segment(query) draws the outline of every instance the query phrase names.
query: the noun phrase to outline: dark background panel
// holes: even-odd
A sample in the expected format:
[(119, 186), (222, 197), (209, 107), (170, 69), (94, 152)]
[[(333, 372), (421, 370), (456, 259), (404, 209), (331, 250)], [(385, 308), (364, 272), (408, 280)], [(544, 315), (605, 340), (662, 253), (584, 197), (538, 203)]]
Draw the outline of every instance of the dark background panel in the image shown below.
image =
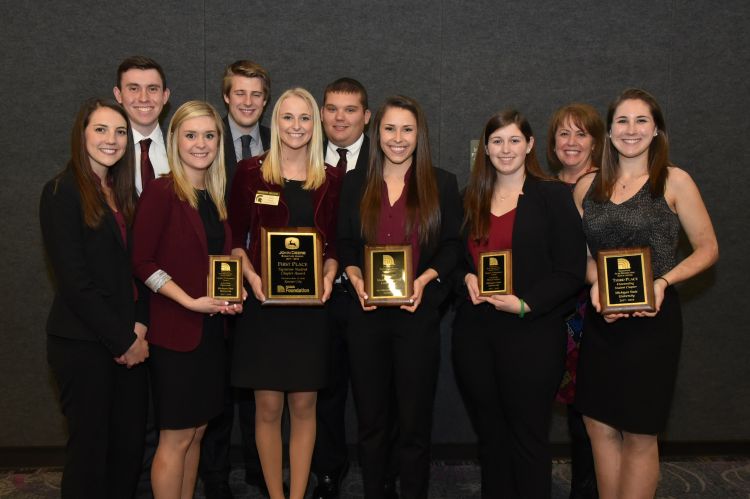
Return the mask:
[[(37, 204), (42, 185), (62, 167), (68, 156), (70, 128), (81, 100), (93, 95), (111, 96), (117, 63), (130, 54), (150, 55), (164, 66), (173, 97), (164, 121), (184, 100), (206, 98), (224, 112), (219, 83), (225, 65), (240, 58), (255, 59), (271, 72), (273, 93), (263, 122), (268, 123), (275, 98), (290, 86), (304, 86), (320, 101), (325, 84), (341, 76), (353, 76), (367, 85), (373, 112), (387, 95), (402, 93), (418, 98), (427, 113), (436, 164), (457, 174), (462, 186), (468, 177), (469, 140), (477, 138), (486, 119), (497, 110), (515, 106), (527, 115), (536, 133), (538, 155), (543, 163), (547, 121), (556, 108), (570, 101), (588, 101), (605, 115), (608, 102), (626, 86), (643, 86), (657, 96), (667, 116), (673, 159), (696, 179), (715, 223), (721, 248), (721, 260), (715, 268), (682, 287), (685, 322), (685, 338), (673, 412), (665, 439), (672, 441), (750, 441), (750, 371), (744, 358), (750, 352), (744, 305), (750, 253), (745, 188), (750, 182), (750, 159), (745, 142), (750, 133), (748, 5), (740, 0), (718, 3), (708, 1), (604, 3), (583, 1), (552, 3), (539, 0), (523, 3), (444, 0), (437, 2), (354, 1), (334, 6), (301, 1), (263, 2), (172, 0), (164, 2), (130, 2), (116, 11), (95, 2), (0, 2), (0, 93), (6, 106), (0, 125), (0, 144), (5, 155), (5, 181), (0, 184), (0, 256), (3, 291), (0, 295), (0, 447), (62, 445), (65, 431), (45, 357), (44, 325), (52, 294), (39, 234)], [(442, 324), (443, 350), (435, 413), (434, 442), (467, 444), (475, 439), (455, 385), (450, 360), (450, 312)], [(554, 442), (567, 440), (563, 412), (559, 409), (551, 430)], [(354, 411), (349, 407), (349, 437), (355, 437)]]

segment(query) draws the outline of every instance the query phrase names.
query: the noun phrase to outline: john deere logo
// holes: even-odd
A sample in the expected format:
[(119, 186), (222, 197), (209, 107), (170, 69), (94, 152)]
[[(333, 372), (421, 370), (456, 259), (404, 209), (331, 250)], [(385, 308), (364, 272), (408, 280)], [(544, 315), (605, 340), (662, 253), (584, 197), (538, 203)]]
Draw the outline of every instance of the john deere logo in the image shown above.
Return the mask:
[(295, 250), (299, 248), (300, 242), (299, 244), (299, 239), (296, 237), (288, 237), (286, 238), (285, 239), (285, 245), (286, 249), (293, 250)]
[(284, 285), (277, 285), (277, 293), (283, 293), (287, 290), (286, 289)]
[(390, 255), (385, 254), (384, 256), (383, 254), (383, 266), (394, 266), (395, 262), (392, 256)]
[(488, 265), (491, 266), (499, 266), (499, 262), (497, 258), (495, 257), (491, 257), (490, 256)]
[(625, 258), (618, 258), (617, 260), (617, 264), (618, 270), (630, 270), (631, 266), (629, 261)]
[(221, 262), (220, 266), (220, 270), (223, 272), (229, 272), (231, 271), (231, 267), (230, 264), (225, 262)]

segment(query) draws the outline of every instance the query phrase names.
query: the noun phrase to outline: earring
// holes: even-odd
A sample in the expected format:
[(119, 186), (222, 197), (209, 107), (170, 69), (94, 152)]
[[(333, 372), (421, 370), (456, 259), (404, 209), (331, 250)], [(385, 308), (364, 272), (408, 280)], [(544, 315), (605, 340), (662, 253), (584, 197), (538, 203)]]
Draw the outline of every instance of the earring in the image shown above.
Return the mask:
[(658, 136), (658, 129), (655, 129), (654, 136), (654, 137)]

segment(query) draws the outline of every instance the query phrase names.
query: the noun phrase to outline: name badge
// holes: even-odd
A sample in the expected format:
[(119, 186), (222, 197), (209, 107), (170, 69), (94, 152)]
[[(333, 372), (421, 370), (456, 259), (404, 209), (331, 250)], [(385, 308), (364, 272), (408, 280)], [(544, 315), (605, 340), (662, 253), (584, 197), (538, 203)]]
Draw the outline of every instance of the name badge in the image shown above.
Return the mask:
[(278, 205), (280, 198), (280, 193), (276, 192), (266, 191), (260, 191), (260, 190), (256, 192), (254, 203), (257, 204), (276, 206)]

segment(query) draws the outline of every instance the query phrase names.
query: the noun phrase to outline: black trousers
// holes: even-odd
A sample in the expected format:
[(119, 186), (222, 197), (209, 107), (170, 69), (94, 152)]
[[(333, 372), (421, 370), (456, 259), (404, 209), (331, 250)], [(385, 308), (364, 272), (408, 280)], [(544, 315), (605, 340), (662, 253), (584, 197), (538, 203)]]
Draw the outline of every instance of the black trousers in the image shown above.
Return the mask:
[(61, 487), (61, 498), (88, 499), (114, 498), (131, 499), (135, 492), (142, 461), (147, 405), (147, 367), (142, 364), (129, 369), (115, 363), (110, 352), (101, 343), (47, 336), (47, 357), (59, 386), (61, 407), (67, 422), (69, 435), (66, 447), (66, 458)]
[(349, 348), (352, 385), (359, 423), (358, 434), (365, 498), (383, 498), (388, 468), (390, 431), (389, 420), (394, 389), (399, 433), (398, 456), (401, 498), (406, 499), (427, 497), (429, 481), (432, 417), (440, 353), (440, 334), (438, 309), (427, 298), (427, 289), (422, 304), (414, 314), (395, 308), (383, 307), (371, 312), (363, 312), (358, 301), (351, 301), (347, 336)]
[(551, 492), (551, 454), (548, 435), (553, 401), (563, 373), (567, 337), (562, 318), (519, 318), (496, 310), (488, 304), (474, 306), (468, 301), (459, 307), (454, 323), (453, 342), (454, 369), (470, 415), (478, 436), (483, 498), (549, 499)]
[(345, 335), (350, 304), (352, 300), (341, 284), (335, 284), (328, 306), (331, 336), (330, 366), (327, 387), (318, 391), (317, 404), (317, 432), (311, 468), (314, 473), (318, 474), (338, 472), (344, 467), (348, 459), (345, 429), (345, 411), (350, 379), (347, 345)]
[[(199, 475), (204, 483), (228, 483), (229, 475), (231, 468), (230, 456), (231, 440), (236, 404), (239, 414), (239, 422), (243, 455), (246, 472), (252, 477), (258, 477), (262, 476), (260, 461), (255, 441), (255, 400), (252, 390), (244, 388), (232, 388), (230, 384), (231, 362), (226, 362), (226, 382), (223, 412), (209, 421), (201, 445), (201, 454), (199, 466)], [(231, 340), (227, 340), (228, 358), (231, 358)]]

